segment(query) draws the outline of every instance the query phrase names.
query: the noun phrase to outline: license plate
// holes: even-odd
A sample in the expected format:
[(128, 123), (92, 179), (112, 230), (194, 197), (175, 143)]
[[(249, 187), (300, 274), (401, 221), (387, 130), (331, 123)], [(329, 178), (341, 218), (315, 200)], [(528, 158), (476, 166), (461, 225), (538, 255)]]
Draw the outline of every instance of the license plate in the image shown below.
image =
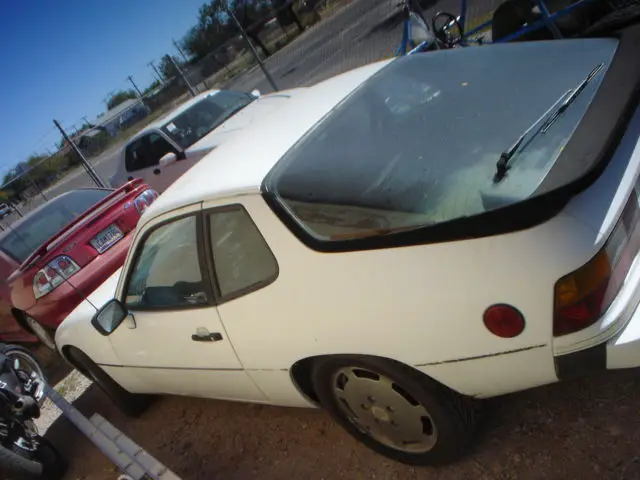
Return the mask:
[(90, 241), (91, 245), (99, 252), (97, 253), (103, 253), (120, 240), (123, 236), (122, 231), (115, 225), (111, 225), (97, 235)]

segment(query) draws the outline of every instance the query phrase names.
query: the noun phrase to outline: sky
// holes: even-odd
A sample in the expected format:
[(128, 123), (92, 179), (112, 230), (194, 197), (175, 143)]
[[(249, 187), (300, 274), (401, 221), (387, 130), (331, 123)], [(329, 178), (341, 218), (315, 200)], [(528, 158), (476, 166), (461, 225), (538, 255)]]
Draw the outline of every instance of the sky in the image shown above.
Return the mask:
[(197, 23), (198, 10), (205, 0), (0, 0), (0, 140), (3, 152), (0, 158), (0, 176), (34, 153), (45, 152), (61, 139), (52, 122), (55, 117), (65, 128), (81, 125), (83, 115), (92, 120), (106, 109), (105, 100), (111, 91), (132, 87), (126, 77), (131, 75), (141, 91), (153, 81), (153, 71), (147, 64), (153, 60), (157, 66), (163, 54), (178, 55), (171, 38), (179, 40)]

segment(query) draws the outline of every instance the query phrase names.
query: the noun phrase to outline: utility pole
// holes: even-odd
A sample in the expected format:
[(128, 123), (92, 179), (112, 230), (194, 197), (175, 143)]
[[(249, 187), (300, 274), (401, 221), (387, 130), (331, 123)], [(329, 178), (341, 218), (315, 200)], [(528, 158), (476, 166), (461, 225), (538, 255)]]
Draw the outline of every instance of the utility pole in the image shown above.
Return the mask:
[(172, 42), (175, 47), (178, 51), (182, 57), (184, 62), (188, 64), (188, 60), (185, 54), (176, 41), (172, 38)]
[(138, 94), (141, 101), (143, 96), (142, 93), (138, 88), (133, 79), (131, 75), (130, 74), (127, 78), (131, 83)]
[(249, 46), (259, 66), (267, 79), (274, 91), (278, 91), (277, 87), (274, 80), (260, 59), (259, 55), (249, 37), (239, 21), (233, 12), (229, 7), (227, 1), (224, 1), (223, 4), (225, 9), (232, 19), (233, 19), (240, 31), (242, 36), (245, 40)]
[(90, 164), (79, 148), (75, 144), (67, 134), (57, 120), (54, 119), (53, 122), (63, 136), (64, 140), (68, 142), (71, 147), (76, 153), (79, 157), (83, 166), (91, 180), (98, 186), (102, 188), (107, 188), (107, 186)]
[(164, 80), (162, 76), (157, 69), (153, 61), (150, 61), (148, 64), (154, 71), (158, 79), (163, 86), (165, 84)]
[(167, 55), (167, 56), (176, 69), (179, 75), (181, 76), (190, 92), (190, 93), (194, 98), (197, 94), (197, 93), (194, 88), (190, 83), (185, 75), (179, 67), (172, 56), (171, 55)]

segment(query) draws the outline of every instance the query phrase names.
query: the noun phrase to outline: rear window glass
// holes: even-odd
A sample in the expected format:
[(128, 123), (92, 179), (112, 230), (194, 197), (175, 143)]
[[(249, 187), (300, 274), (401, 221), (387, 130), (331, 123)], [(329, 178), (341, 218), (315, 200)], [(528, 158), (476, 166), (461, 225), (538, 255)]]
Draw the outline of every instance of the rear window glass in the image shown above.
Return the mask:
[(0, 240), (0, 249), (21, 264), (26, 258), (46, 241), (87, 210), (110, 194), (113, 190), (93, 189), (82, 189), (72, 191), (61, 195), (51, 200), (38, 210), (25, 216), (22, 220), (12, 225), (10, 229), (6, 230)]
[[(336, 240), (373, 236), (403, 229), (435, 224), (483, 213), (530, 197), (548, 172), (580, 122), (605, 75), (618, 43), (616, 39), (584, 39), (576, 40), (524, 43), (444, 51), (403, 57), (389, 64), (358, 88), (314, 127), (278, 162), (265, 181), (266, 190), (276, 198), (303, 228), (317, 239)], [(544, 133), (536, 132), (544, 123), (544, 115), (554, 104), (558, 105), (600, 64), (604, 65), (564, 113)], [(497, 159), (533, 124), (543, 116), (511, 159), (508, 177), (497, 183), (493, 182)]]

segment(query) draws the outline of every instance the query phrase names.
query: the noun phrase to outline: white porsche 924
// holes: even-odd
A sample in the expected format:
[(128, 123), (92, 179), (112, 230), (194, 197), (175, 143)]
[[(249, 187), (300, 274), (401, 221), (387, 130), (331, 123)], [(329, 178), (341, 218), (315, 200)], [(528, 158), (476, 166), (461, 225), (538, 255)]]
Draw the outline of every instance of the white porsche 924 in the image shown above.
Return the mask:
[(613, 37), (512, 44), (434, 52), (370, 64), (300, 91), (266, 121), (249, 126), (247, 133), (220, 146), (181, 177), (142, 215), (124, 267), (81, 304), (58, 329), (55, 342), (64, 357), (103, 389), (125, 411), (139, 414), (151, 394), (174, 394), (299, 407), (322, 406), (354, 437), (390, 458), (418, 466), (455, 460), (472, 438), (480, 399), (534, 387), (594, 371), (640, 366), (640, 271), (639, 142), (640, 28), (633, 27)]

